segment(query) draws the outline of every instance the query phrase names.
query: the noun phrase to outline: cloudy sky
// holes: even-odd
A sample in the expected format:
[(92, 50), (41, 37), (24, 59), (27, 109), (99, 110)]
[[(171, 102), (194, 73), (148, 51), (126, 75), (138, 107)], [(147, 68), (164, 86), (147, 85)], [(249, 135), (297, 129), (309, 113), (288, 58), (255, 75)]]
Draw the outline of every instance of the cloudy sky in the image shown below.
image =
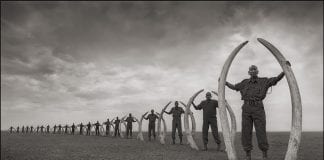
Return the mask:
[[(244, 47), (233, 62), (227, 81), (234, 83), (248, 77), (247, 70), (251, 64), (258, 65), (260, 77), (269, 77), (276, 76), (282, 71), (278, 63), (268, 50), (259, 43), (256, 38), (264, 38), (276, 46), (291, 63), (300, 89), (303, 106), (303, 131), (323, 131), (323, 2), (123, 2), (50, 2), (1, 2), (1, 129), (6, 129), (10, 126), (24, 125), (69, 124), (73, 123), (103, 121), (107, 118), (121, 117), (131, 112), (137, 118), (152, 108), (160, 112), (161, 108), (170, 101), (180, 100), (186, 102), (198, 89), (217, 90), (219, 76), (224, 62), (232, 50), (243, 41), (249, 40), (248, 44)], [(270, 91), (264, 101), (267, 118), (267, 131), (289, 131), (291, 124), (291, 101), (287, 82), (284, 78)], [(238, 92), (227, 89), (226, 96), (237, 117), (238, 130), (241, 130), (241, 100)], [(202, 111), (194, 111), (199, 131), (202, 125)], [(205, 91), (195, 99), (195, 103), (199, 103), (204, 97)], [(170, 130), (172, 116), (167, 116), (167, 122)], [(143, 130), (147, 129), (145, 121)]]

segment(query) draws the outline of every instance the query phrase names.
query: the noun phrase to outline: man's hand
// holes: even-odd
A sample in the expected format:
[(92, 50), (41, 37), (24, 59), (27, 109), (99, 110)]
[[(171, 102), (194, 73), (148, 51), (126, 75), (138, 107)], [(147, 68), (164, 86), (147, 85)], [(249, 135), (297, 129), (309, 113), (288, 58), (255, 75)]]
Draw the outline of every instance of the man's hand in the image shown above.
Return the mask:
[(291, 65), (289, 61), (286, 61), (286, 64), (291, 67)]

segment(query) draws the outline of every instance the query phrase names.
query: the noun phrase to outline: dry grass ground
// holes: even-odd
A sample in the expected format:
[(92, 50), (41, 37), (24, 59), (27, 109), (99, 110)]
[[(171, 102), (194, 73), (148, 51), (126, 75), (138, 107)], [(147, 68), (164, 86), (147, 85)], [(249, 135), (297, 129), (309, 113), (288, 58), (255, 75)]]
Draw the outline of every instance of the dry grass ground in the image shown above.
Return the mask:
[[(16, 160), (83, 160), (87, 159), (94, 160), (133, 160), (137, 159), (144, 160), (174, 160), (178, 159), (193, 160), (226, 160), (227, 158), (226, 153), (216, 152), (216, 146), (210, 134), (209, 151), (206, 152), (193, 150), (188, 145), (170, 144), (170, 133), (168, 133), (167, 144), (161, 145), (158, 141), (148, 142), (146, 137), (145, 142), (142, 142), (135, 139), (135, 135), (133, 139), (125, 139), (108, 137), (86, 136), (75, 135), (75, 136), (68, 135), (38, 134), (9, 134), (6, 132), (1, 132), (1, 159)], [(302, 135), (302, 142), (299, 154), (299, 160), (323, 160), (323, 132), (304, 132)], [(283, 160), (286, 151), (289, 135), (289, 133), (284, 133), (274, 132), (268, 134), (270, 146), (269, 155), (269, 160)], [(254, 142), (253, 160), (261, 159), (261, 153), (257, 147), (256, 139), (254, 134), (253, 144)], [(236, 141), (238, 154), (243, 160), (244, 153), (240, 144), (240, 134), (238, 134)], [(201, 133), (197, 133), (197, 139), (198, 146), (202, 147)], [(186, 143), (185, 137), (183, 142)]]

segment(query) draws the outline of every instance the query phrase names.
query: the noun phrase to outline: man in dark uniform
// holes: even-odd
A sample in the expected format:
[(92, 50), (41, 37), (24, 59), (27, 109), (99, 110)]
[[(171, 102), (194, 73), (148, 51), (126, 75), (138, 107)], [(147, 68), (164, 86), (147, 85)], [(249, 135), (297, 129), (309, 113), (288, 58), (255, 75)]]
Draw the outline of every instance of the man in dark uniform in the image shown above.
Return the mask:
[(132, 137), (132, 123), (137, 121), (135, 120), (134, 119), (131, 114), (130, 112), (129, 117), (127, 117), (125, 121), (127, 122), (126, 134), (126, 138), (128, 138), (130, 136), (131, 139)]
[(98, 120), (97, 122), (93, 124), (95, 127), (95, 135), (97, 136), (101, 135), (99, 133), (99, 127), (101, 126)]
[(218, 131), (217, 120), (216, 113), (217, 115), (216, 108), (218, 108), (218, 101), (210, 98), (212, 97), (212, 96), (210, 92), (207, 92), (206, 95), (206, 100), (201, 101), (201, 102), (197, 107), (192, 101), (193, 107), (197, 110), (203, 110), (203, 129), (202, 127), (203, 135), (203, 140), (204, 146), (203, 150), (206, 151), (207, 149), (208, 139), (208, 135), (209, 125), (210, 125), (212, 132), (212, 134), (217, 145), (217, 151), (220, 151), (221, 149), (221, 141), (219, 137)]
[(56, 132), (56, 127), (57, 129), (56, 123), (53, 128), (53, 134), (57, 133)]
[(22, 125), (22, 133), (24, 133), (25, 129), (24, 125), (23, 127)]
[(49, 133), (50, 126), (48, 124), (46, 128), (47, 129), (46, 132)]
[(26, 126), (26, 133), (29, 133), (29, 126)]
[(39, 128), (41, 128), (41, 133), (43, 133), (43, 129), (45, 128), (43, 125)]
[(37, 129), (37, 134), (39, 131), (39, 126), (37, 126), (36, 131)]
[(90, 137), (91, 127), (92, 126), (90, 122), (85, 126), (87, 126), (87, 130), (86, 135), (89, 135)]
[(74, 123), (73, 123), (71, 127), (71, 134), (74, 135), (75, 130), (75, 126), (76, 127)]
[(151, 142), (151, 134), (153, 134), (154, 138), (155, 139), (156, 139), (155, 128), (155, 122), (157, 118), (158, 120), (158, 116), (155, 114), (153, 108), (151, 111), (151, 115), (150, 113), (147, 117), (144, 117), (145, 120), (149, 120), (148, 131), (149, 142), (150, 140)]
[(30, 129), (30, 133), (34, 132), (33, 131), (33, 126), (31, 126)]
[(120, 121), (117, 116), (116, 119), (113, 123), (115, 124), (115, 131), (114, 135), (116, 138), (116, 135), (120, 136), (119, 126), (120, 122)]
[(19, 133), (19, 126), (17, 126), (16, 132)]
[(108, 118), (107, 121), (102, 124), (105, 124), (106, 126), (106, 136), (108, 136), (109, 135), (111, 122), (110, 122)]
[(9, 132), (12, 133), (14, 128), (14, 127), (11, 126), (9, 129)]
[(68, 130), (69, 126), (67, 124), (64, 126), (65, 130), (65, 134), (68, 134)]
[[(244, 102), (242, 109), (242, 136), (241, 138), (243, 147), (246, 152), (246, 159), (249, 160), (251, 159), (251, 151), (253, 147), (252, 144), (252, 140), (253, 122), (254, 124), (257, 138), (258, 142), (258, 146), (263, 153), (263, 158), (267, 160), (267, 151), (269, 147), (267, 139), (266, 130), (266, 118), (264, 108), (262, 101), (266, 96), (268, 89), (272, 86), (276, 85), (278, 81), (280, 81), (284, 76), (284, 72), (280, 73), (277, 77), (268, 78), (264, 77), (258, 77), (258, 70), (256, 66), (252, 64), (249, 68), (248, 72), (251, 77), (249, 79), (245, 79), (239, 83), (234, 85), (230, 83), (226, 82), (226, 86), (233, 90), (240, 91), (242, 97), (241, 98)], [(287, 63), (290, 67), (290, 64), (287, 60)]]
[(83, 125), (82, 121), (78, 126), (80, 127), (80, 131), (79, 134), (82, 135), (83, 133), (83, 127), (86, 125)]
[(179, 138), (180, 140), (180, 144), (182, 144), (182, 135), (183, 137), (182, 133), (181, 120), (181, 114), (185, 113), (184, 112), (184, 110), (180, 107), (178, 105), (178, 101), (175, 101), (175, 107), (173, 107), (169, 112), (163, 111), (167, 114), (171, 114), (173, 115), (172, 126), (172, 141), (173, 139), (172, 143), (175, 144), (175, 134), (177, 128), (178, 131)]
[(58, 129), (58, 133), (61, 134), (62, 128), (61, 124), (59, 124)]

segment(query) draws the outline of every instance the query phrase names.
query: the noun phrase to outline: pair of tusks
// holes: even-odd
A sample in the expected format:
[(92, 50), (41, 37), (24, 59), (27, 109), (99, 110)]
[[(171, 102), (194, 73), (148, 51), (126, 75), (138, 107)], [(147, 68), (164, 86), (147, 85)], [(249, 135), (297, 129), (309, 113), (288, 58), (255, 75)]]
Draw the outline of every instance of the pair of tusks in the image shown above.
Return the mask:
[(144, 118), (147, 114), (149, 112), (145, 112), (147, 113), (143, 114), (140, 120), (139, 122), (138, 120), (138, 132), (137, 139), (142, 140), (140, 141), (144, 141), (142, 130), (142, 122)]
[[(171, 103), (171, 102), (172, 101), (168, 102), (168, 104), (164, 106), (164, 108), (162, 109), (160, 114), (157, 115), (159, 115), (158, 124), (158, 134), (160, 139), (160, 143), (163, 144), (165, 144), (165, 138), (167, 130), (166, 124), (164, 118), (163, 120), (163, 116), (164, 112)], [(161, 131), (161, 121), (163, 121), (164, 127), (164, 129), (162, 133)]]
[[(283, 55), (281, 54), (279, 50), (270, 43), (263, 39), (259, 38), (257, 40), (269, 50), (279, 63), (284, 72), (289, 86), (292, 104), (292, 123), (289, 142), (287, 151), (285, 156), (285, 160), (297, 160), (297, 153), (300, 145), (302, 128), (302, 107), (300, 93), (298, 87), (298, 85), (292, 70), (290, 66), (286, 63), (287, 61)], [(226, 111), (225, 91), (225, 87), (226, 79), (229, 69), (233, 60), (243, 46), (244, 47), (249, 41), (245, 41), (237, 47), (234, 50), (229, 56), (225, 62), (224, 66), (223, 66), (218, 86), (220, 115), (221, 122), (224, 140), (227, 151), (228, 159), (231, 160), (237, 160), (237, 155), (233, 141), (231, 139)]]
[[(122, 117), (119, 124), (119, 130), (121, 138), (124, 138), (124, 133), (122, 131), (121, 124), (123, 124), (125, 128), (125, 130), (126, 130), (127, 127), (125, 119), (127, 116), (127, 115), (123, 117)], [(125, 131), (125, 132), (126, 132), (126, 131)]]
[[(181, 103), (186, 107), (185, 111), (184, 120), (184, 125), (185, 131), (187, 138), (189, 144), (191, 148), (198, 150), (199, 150), (199, 148), (196, 143), (195, 141), (195, 137), (194, 136), (196, 127), (194, 118), (193, 113), (190, 109), (190, 107), (195, 98), (202, 92), (205, 91), (202, 89), (197, 92), (191, 97), (186, 106), (182, 101)], [(226, 108), (227, 108), (231, 118), (231, 139), (234, 143), (235, 140), (236, 128), (236, 119), (234, 113), (232, 109), (226, 101)], [(189, 125), (189, 116), (190, 114), (192, 125), (192, 129), (190, 132)], [(213, 91), (211, 92), (217, 96), (218, 96), (217, 92)]]

